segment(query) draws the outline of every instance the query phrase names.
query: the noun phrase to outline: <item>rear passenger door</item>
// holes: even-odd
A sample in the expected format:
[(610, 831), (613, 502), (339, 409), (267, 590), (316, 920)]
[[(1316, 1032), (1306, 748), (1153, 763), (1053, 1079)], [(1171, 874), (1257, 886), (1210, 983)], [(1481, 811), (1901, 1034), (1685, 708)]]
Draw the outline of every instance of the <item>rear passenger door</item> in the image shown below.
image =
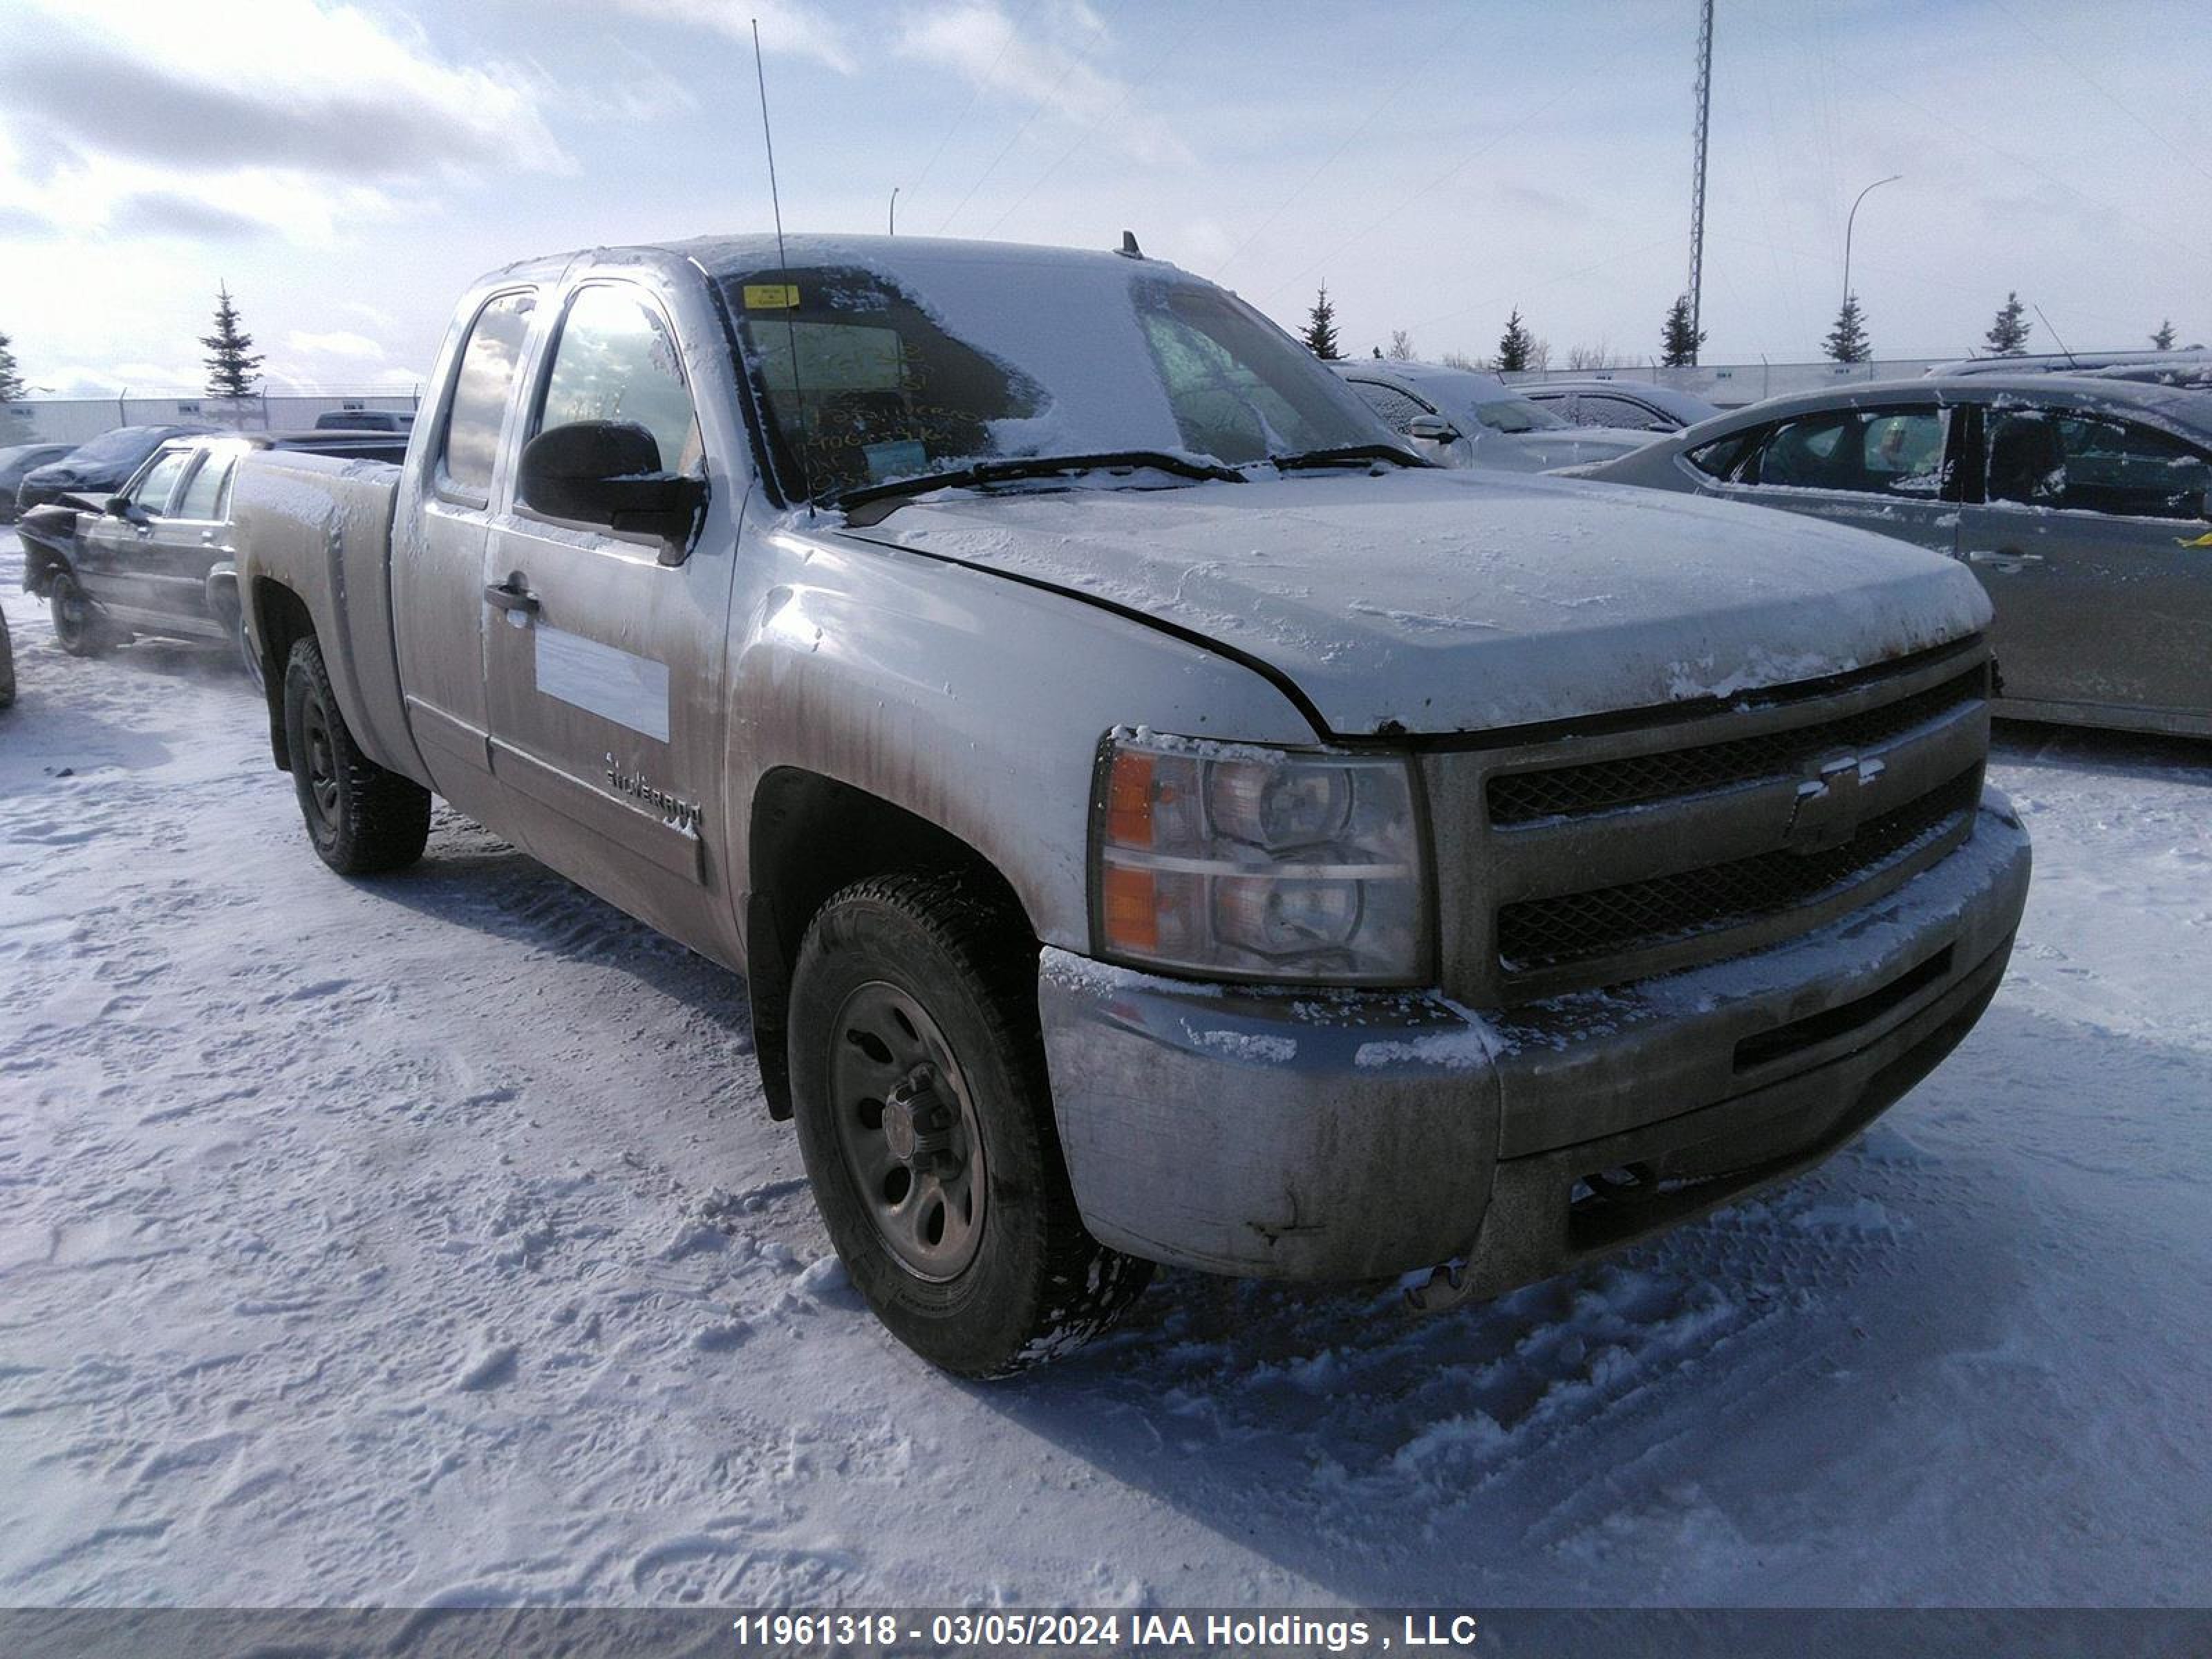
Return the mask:
[(510, 449), (516, 455), (539, 433), (576, 422), (634, 422), (653, 434), (662, 471), (708, 477), (710, 532), (682, 544), (551, 516), (511, 481), (509, 509), (494, 522), (483, 580), (489, 618), (487, 653), (492, 761), (505, 817), (533, 854), (672, 936), (706, 947), (719, 930), (702, 895), (722, 885), (704, 830), (718, 818), (725, 713), (720, 692), (742, 467), (732, 457), (709, 471), (683, 346), (664, 295), (642, 281), (592, 278), (569, 294)]
[(2207, 522), (2205, 491), (2212, 487), (2212, 453), (2154, 428), (2093, 410), (2065, 406), (1989, 407), (1981, 411), (1983, 464), (1963, 514), (1962, 545), (1968, 564), (1987, 589), (1996, 611), (1995, 641), (2007, 697), (2085, 710), (2122, 709), (2212, 716), (2212, 522)]
[(1959, 520), (1952, 410), (1931, 399), (1893, 405), (1816, 410), (1777, 422), (1759, 434), (1734, 465), (1731, 482), (1715, 486), (1714, 492), (1875, 532), (1948, 555), (1954, 555)]
[(434, 430), (420, 464), (405, 473), (394, 523), (392, 562), (397, 654), (410, 728), (437, 791), (465, 812), (483, 821), (495, 810), (485, 678), (483, 573), (493, 494), (501, 484), (501, 440), (512, 415), (538, 305), (535, 288), (518, 285), (487, 295), (471, 316), (442, 388)]

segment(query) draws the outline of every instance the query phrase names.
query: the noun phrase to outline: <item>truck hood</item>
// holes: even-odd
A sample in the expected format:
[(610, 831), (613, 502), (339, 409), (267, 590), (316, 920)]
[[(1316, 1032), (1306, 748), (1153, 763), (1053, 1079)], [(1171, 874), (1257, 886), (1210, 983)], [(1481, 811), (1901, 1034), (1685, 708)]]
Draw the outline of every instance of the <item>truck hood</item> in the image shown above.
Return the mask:
[(1986, 625), (1990, 608), (1978, 584), (1951, 562), (1892, 540), (1772, 511), (1624, 487), (1506, 474), (1426, 470), (1381, 476), (1330, 474), (1167, 489), (1078, 489), (987, 495), (955, 489), (922, 497), (851, 536), (1042, 583), (1145, 614), (1265, 662), (1295, 683), (1335, 735), (1482, 731), (1719, 696), (1845, 672), (1957, 639)]

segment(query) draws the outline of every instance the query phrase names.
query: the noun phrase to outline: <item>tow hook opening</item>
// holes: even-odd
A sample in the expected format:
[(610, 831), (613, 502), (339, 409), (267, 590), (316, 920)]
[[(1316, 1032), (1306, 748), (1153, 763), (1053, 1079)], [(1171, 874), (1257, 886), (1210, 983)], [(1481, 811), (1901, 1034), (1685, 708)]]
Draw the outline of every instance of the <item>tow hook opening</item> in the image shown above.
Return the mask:
[(1647, 1163), (1633, 1163), (1599, 1171), (1587, 1172), (1579, 1177), (1570, 1196), (1570, 1210), (1582, 1210), (1587, 1206), (1608, 1203), (1644, 1201), (1662, 1195), (1663, 1188), (1652, 1165)]

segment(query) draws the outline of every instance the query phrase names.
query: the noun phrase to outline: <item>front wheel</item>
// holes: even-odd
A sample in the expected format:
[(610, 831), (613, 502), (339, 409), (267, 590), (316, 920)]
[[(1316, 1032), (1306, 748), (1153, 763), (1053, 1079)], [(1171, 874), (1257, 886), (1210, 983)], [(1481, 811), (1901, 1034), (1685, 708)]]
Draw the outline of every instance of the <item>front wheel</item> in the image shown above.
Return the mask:
[(805, 933), (793, 981), (788, 1031), (795, 1115), (806, 1170), (830, 1237), (855, 1285), (892, 1334), (934, 1364), (963, 1376), (1000, 1377), (1068, 1351), (1113, 1324), (1149, 1279), (1152, 1264), (1107, 1249), (1083, 1229), (1061, 1158), (1035, 1009), (1035, 950), (1020, 923), (963, 877), (910, 875), (865, 880), (833, 896)]
[(311, 636), (295, 642), (288, 662), (284, 686), (285, 728), (289, 761), (302, 814), (318, 855), (333, 871), (347, 876), (382, 873), (400, 869), (419, 860), (428, 840), (430, 795), (420, 786), (374, 763), (360, 750), (343, 719), (318, 642)]
[(70, 571), (64, 569), (54, 572), (48, 590), (50, 613), (57, 641), (66, 653), (81, 658), (92, 658), (104, 653), (113, 642), (113, 629)]

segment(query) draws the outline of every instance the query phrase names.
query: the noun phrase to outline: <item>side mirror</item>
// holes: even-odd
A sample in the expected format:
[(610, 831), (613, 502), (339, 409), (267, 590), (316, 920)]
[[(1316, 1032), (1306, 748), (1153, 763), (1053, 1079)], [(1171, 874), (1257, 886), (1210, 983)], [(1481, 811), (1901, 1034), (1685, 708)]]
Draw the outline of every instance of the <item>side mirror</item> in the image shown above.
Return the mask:
[(1443, 444), (1455, 441), (1461, 435), (1448, 420), (1433, 414), (1414, 416), (1406, 422), (1402, 429), (1406, 436), (1419, 441)]
[(530, 441), (520, 453), (518, 497), (535, 511), (551, 517), (604, 526), (616, 532), (653, 535), (679, 550), (689, 538), (706, 492), (703, 480), (664, 471), (656, 441), (645, 427), (630, 422), (587, 421), (550, 428)]
[(107, 496), (103, 502), (102, 515), (126, 519), (130, 517), (131, 502), (127, 495), (118, 494)]

